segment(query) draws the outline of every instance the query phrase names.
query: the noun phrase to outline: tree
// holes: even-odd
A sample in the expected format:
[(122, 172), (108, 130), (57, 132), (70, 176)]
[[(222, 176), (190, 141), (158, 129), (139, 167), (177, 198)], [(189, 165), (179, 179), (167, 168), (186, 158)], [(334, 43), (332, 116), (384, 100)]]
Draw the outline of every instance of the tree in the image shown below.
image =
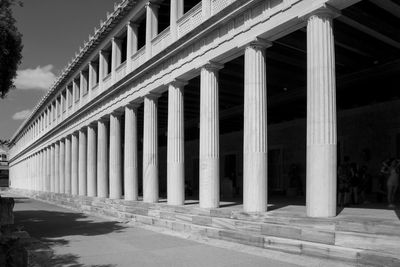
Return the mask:
[[(20, 64), (22, 57), (22, 36), (15, 25), (16, 21), (12, 15), (12, 11), (11, 7), (16, 3), (16, 0), (0, 0), (0, 98), (4, 98), (9, 90), (15, 87), (13, 80), (16, 77), (18, 65)], [(22, 2), (18, 2), (19, 5), (22, 6)]]

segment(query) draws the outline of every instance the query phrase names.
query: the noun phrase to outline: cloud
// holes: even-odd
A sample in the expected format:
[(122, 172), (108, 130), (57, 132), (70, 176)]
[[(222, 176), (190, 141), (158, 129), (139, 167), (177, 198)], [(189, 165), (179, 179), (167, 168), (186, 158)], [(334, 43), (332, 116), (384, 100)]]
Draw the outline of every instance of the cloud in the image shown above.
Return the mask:
[(38, 66), (34, 69), (26, 69), (17, 71), (17, 76), (14, 82), (17, 89), (28, 90), (32, 89), (41, 90), (49, 90), (56, 78), (55, 74), (52, 71), (54, 66), (50, 64), (43, 67)]
[(27, 118), (31, 113), (32, 111), (28, 109), (24, 110), (23, 110), (15, 113), (12, 117), (13, 120), (23, 120)]

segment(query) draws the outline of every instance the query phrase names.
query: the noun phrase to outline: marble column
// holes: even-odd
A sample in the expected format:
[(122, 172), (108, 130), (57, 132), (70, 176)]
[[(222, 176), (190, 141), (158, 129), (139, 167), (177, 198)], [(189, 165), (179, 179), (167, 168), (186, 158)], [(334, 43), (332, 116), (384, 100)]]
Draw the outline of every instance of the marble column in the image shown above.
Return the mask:
[(87, 195), (90, 197), (96, 197), (97, 195), (97, 141), (95, 125), (94, 124), (90, 124), (87, 129)]
[(79, 155), (78, 150), (79, 142), (78, 138), (79, 138), (77, 133), (73, 133), (71, 136), (71, 194), (74, 195), (78, 195), (78, 179), (79, 173), (78, 169)]
[(184, 98), (183, 89), (186, 82), (176, 80), (169, 84), (168, 93), (168, 123), (167, 146), (167, 197), (169, 205), (183, 205), (185, 200), (185, 195), (184, 184), (185, 180), (184, 159)]
[(63, 140), (60, 140), (60, 147), (59, 164), (59, 193), (64, 194), (65, 192), (65, 139), (61, 139)]
[(43, 148), (40, 152), (40, 163), (39, 161), (40, 169), (40, 174), (39, 183), (40, 191), (44, 191), (45, 185), (44, 187), (45, 181), (45, 159), (44, 155), (45, 155)]
[(54, 188), (55, 186), (54, 192), (56, 193), (60, 193), (60, 188), (59, 171), (59, 165), (60, 149), (60, 145), (58, 140), (55, 144), (55, 148), (54, 153), (55, 153), (54, 162), (54, 178), (55, 176), (54, 183)]
[(146, 44), (145, 42), (146, 48), (146, 59), (150, 59), (152, 56), (152, 49), (151, 42), (153, 38), (157, 36), (158, 32), (158, 10), (159, 6), (149, 1), (149, 2), (146, 3)]
[(199, 169), (200, 175), (199, 179), (200, 189), (199, 195), (201, 208), (215, 208), (219, 207), (219, 124), (218, 75), (218, 71), (223, 66), (215, 63), (209, 63), (201, 68), (200, 91), (200, 153), (199, 158), (200, 164)]
[(143, 198), (144, 202), (148, 202), (153, 203), (158, 202), (159, 196), (158, 168), (158, 136), (157, 119), (158, 94), (150, 94), (145, 96), (144, 101), (144, 123), (143, 146)]
[(306, 199), (307, 215), (311, 217), (329, 217), (336, 216), (336, 192), (337, 152), (336, 109), (336, 93), (335, 60), (333, 28), (333, 17), (336, 15), (330, 10), (326, 8), (317, 11), (308, 18), (307, 27), (307, 169), (306, 174), (307, 178)]
[(99, 91), (103, 90), (103, 79), (105, 76), (106, 67), (107, 67), (105, 63), (106, 60), (105, 55), (105, 51), (101, 50), (99, 52), (99, 70), (98, 74), (99, 76), (99, 80), (98, 87)]
[(116, 71), (117, 66), (119, 66), (120, 62), (120, 54), (121, 56), (120, 47), (120, 41), (118, 38), (114, 37), (113, 37), (111, 41), (112, 45), (111, 52), (111, 78), (114, 82), (115, 81)]
[(71, 137), (69, 136), (65, 138), (65, 169), (65, 186), (64, 184), (65, 190), (64, 194), (71, 194), (72, 190), (71, 192)]
[(81, 129), (80, 131), (79, 129), (79, 154), (78, 159), (79, 157), (78, 168), (78, 194), (82, 196), (86, 196), (87, 194), (87, 142), (86, 133), (85, 129)]
[(110, 116), (110, 139), (109, 162), (109, 187), (110, 193), (109, 197), (112, 199), (118, 199), (122, 198), (122, 167), (121, 134), (121, 112), (115, 110)]
[(137, 52), (138, 48), (138, 25), (134, 23), (130, 20), (127, 24), (127, 64), (128, 62), (127, 69), (127, 73), (131, 71), (132, 69), (132, 63), (134, 63), (130, 60), (132, 56), (133, 55)]
[(95, 84), (95, 80), (94, 73), (95, 71), (93, 63), (94, 65), (94, 63), (90, 61), (88, 65), (88, 99), (89, 102), (92, 97), (92, 89)]
[(55, 191), (55, 148), (53, 143), (50, 147), (50, 190), (53, 194)]
[(244, 109), (244, 149), (243, 156), (244, 160), (243, 164), (243, 207), (245, 212), (262, 212), (266, 211), (267, 199), (267, 180), (268, 176), (267, 165), (267, 93), (265, 53), (265, 48), (271, 44), (262, 40), (256, 40), (248, 45), (245, 49), (245, 60)]
[(137, 135), (137, 108), (138, 104), (131, 104), (125, 107), (125, 117), (124, 154), (124, 196), (125, 200), (137, 200), (138, 196), (138, 170)]
[(109, 186), (108, 182), (109, 168), (108, 163), (109, 165), (108, 158), (108, 135), (107, 130), (108, 132), (107, 122), (105, 118), (98, 121), (98, 128), (97, 151), (97, 196), (103, 198), (107, 198), (109, 195)]
[(51, 192), (51, 149), (52, 148), (48, 147), (46, 149), (46, 192)]
[(183, 15), (184, 9), (184, 0), (171, 0), (170, 5), (170, 28), (171, 40), (173, 41), (177, 39), (178, 33), (177, 22), (179, 18)]

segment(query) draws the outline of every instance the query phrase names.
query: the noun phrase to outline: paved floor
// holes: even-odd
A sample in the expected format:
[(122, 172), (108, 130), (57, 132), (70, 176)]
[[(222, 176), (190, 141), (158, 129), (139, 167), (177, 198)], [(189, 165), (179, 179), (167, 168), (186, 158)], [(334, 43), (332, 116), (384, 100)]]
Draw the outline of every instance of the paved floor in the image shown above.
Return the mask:
[(218, 247), (155, 232), (76, 212), (53, 205), (22, 197), (16, 197), (15, 213), (15, 224), (24, 226), (31, 236), (39, 239), (49, 245), (56, 252), (51, 266), (101, 266), (105, 267), (118, 266), (278, 266), (298, 266), (285, 262)]

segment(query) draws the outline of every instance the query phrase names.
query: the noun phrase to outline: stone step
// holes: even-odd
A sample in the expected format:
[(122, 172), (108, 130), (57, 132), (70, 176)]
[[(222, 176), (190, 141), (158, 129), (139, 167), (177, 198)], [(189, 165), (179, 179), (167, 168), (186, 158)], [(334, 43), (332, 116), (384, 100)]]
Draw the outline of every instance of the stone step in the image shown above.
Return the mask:
[(133, 206), (114, 207), (119, 211), (143, 216), (147, 216), (158, 219), (164, 219), (182, 223), (191, 223), (197, 225), (207, 226), (225, 230), (229, 230), (237, 232), (243, 232), (260, 235), (291, 239), (292, 240), (299, 240), (330, 245), (335, 245), (343, 247), (374, 250), (391, 254), (395, 256), (400, 255), (400, 249), (398, 245), (400, 242), (400, 237), (395, 235), (390, 236), (383, 233), (353, 232), (350, 229), (342, 228), (340, 232), (332, 228), (314, 227), (305, 228), (300, 224), (279, 224), (275, 221), (272, 223), (248, 221), (226, 218), (192, 214), (193, 212), (188, 214), (177, 212), (174, 208), (164, 209), (154, 208), (156, 209), (148, 209), (141, 205), (141, 207)]
[[(397, 235), (387, 235), (381, 228), (387, 231), (396, 225), (387, 225), (383, 228), (371, 223), (367, 228), (361, 221), (358, 226), (356, 222), (336, 222), (332, 224), (325, 223), (325, 220), (308, 220), (304, 218), (275, 217), (271, 220), (260, 219), (254, 220), (244, 220), (237, 217), (230, 217), (212, 211), (186, 207), (174, 207), (159, 203), (155, 204), (145, 203), (138, 201), (128, 202), (121, 200), (110, 200), (80, 197), (70, 197), (60, 194), (39, 194), (35, 197), (54, 203), (59, 204), (90, 213), (116, 218), (122, 221), (133, 221), (137, 223), (166, 228), (174, 231), (185, 232), (211, 238), (218, 239), (285, 252), (332, 259), (369, 266), (400, 266), (400, 252), (399, 248), (400, 240)], [(322, 226), (310, 226), (310, 222), (321, 223)], [(371, 228), (377, 231), (366, 234)], [(338, 232), (337, 226), (343, 227)]]

